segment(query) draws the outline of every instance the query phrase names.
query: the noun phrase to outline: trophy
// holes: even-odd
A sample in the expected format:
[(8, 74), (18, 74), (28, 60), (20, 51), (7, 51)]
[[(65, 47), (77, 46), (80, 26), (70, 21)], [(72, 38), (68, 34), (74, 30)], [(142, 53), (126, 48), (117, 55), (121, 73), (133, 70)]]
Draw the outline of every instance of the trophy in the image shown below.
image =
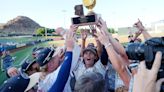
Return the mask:
[(96, 0), (83, 0), (83, 3), (85, 7), (90, 11), (88, 12), (92, 12), (92, 10), (95, 6), (96, 4)]
[[(72, 20), (72, 24), (80, 26), (92, 25), (96, 24), (98, 19), (97, 18), (97, 14), (94, 13), (92, 9), (94, 8), (96, 4), (96, 0), (83, 0), (83, 1), (83, 5), (81, 5), (77, 5), (73, 8), (75, 8), (75, 15), (78, 15), (78, 17), (73, 17)], [(84, 5), (88, 10), (89, 10), (88, 14), (86, 15), (84, 15), (83, 10), (83, 6)]]

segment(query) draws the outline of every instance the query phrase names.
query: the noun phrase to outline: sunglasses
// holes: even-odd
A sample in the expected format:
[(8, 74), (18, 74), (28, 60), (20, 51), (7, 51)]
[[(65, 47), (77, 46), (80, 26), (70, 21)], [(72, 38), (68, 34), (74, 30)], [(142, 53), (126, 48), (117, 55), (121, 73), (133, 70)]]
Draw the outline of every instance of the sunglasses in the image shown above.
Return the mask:
[(133, 35), (129, 35), (128, 38), (133, 37)]

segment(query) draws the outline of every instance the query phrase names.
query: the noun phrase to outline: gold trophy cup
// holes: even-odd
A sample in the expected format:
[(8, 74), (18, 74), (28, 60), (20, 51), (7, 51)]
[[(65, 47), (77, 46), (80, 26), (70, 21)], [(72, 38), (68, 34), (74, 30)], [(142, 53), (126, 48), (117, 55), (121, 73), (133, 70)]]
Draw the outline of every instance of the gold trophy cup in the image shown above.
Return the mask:
[(83, 3), (85, 7), (90, 11), (88, 12), (94, 12), (91, 10), (95, 7), (96, 3), (96, 0), (83, 0)]

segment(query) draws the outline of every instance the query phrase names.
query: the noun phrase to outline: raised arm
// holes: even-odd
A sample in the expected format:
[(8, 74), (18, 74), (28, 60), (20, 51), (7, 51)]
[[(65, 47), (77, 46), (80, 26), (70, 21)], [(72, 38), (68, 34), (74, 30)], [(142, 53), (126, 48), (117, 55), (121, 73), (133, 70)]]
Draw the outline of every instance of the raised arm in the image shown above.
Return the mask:
[[(147, 31), (140, 20), (138, 20), (138, 22), (134, 24), (134, 28), (135, 26), (139, 31), (139, 33), (142, 33), (145, 40), (147, 40), (153, 37), (147, 32)], [(137, 38), (139, 35), (136, 36), (136, 37)]]
[(122, 57), (123, 61), (124, 64), (129, 65), (129, 62), (128, 57), (124, 48), (122, 44), (120, 44), (117, 40), (113, 38), (111, 34), (109, 32), (109, 40), (115, 51)]
[(65, 57), (64, 62), (61, 67), (59, 71), (59, 73), (57, 77), (57, 79), (48, 92), (62, 92), (68, 79), (70, 72), (72, 60), (72, 52), (74, 45), (74, 41), (75, 43), (73, 36), (73, 34), (74, 36), (73, 31), (70, 31), (66, 33), (66, 48), (67, 46)]
[(98, 39), (98, 38), (95, 34), (97, 33), (96, 26), (91, 25), (89, 26), (92, 31), (92, 36), (94, 37), (97, 47), (97, 52), (99, 57), (101, 57), (102, 52), (103, 48), (102, 50), (102, 45)]
[[(133, 92), (159, 92), (159, 89), (157, 87), (157, 89), (155, 88), (156, 86), (157, 75), (161, 65), (162, 54), (161, 52), (157, 52), (155, 58), (154, 62), (151, 69), (150, 70), (146, 68), (146, 66), (145, 61), (140, 62), (139, 67), (138, 65), (138, 70), (137, 74), (134, 75), (133, 91)], [(160, 91), (160, 92), (164, 92), (162, 91)], [(158, 91), (156, 90), (158, 89)]]
[(81, 34), (81, 40), (82, 38), (81, 48), (81, 57), (83, 53), (82, 53), (85, 48), (85, 46), (87, 35), (88, 34), (86, 29), (82, 29), (80, 30)]
[[(122, 44), (120, 44), (117, 40), (113, 38), (111, 33), (108, 33), (108, 37), (109, 35), (108, 39), (116, 52), (122, 57), (123, 61), (124, 64), (129, 65), (128, 56), (127, 57), (126, 52)], [(100, 51), (102, 51), (102, 45), (99, 47), (101, 47)], [(107, 26), (106, 29), (107, 31)]]
[(128, 70), (127, 72), (126, 67), (125, 65), (120, 62), (122, 62), (119, 55), (117, 54), (109, 40), (108, 41), (109, 37), (110, 37), (108, 31), (107, 33), (107, 28), (106, 23), (102, 20), (101, 19), (101, 23), (98, 24), (98, 26), (101, 31), (102, 32), (98, 32), (97, 35), (99, 40), (105, 47), (109, 58), (114, 68), (118, 73), (121, 78), (126, 86), (128, 87), (129, 86), (130, 76), (128, 74)]
[(102, 45), (96, 36), (95, 39), (97, 46), (97, 50), (98, 56), (100, 59), (102, 52)]

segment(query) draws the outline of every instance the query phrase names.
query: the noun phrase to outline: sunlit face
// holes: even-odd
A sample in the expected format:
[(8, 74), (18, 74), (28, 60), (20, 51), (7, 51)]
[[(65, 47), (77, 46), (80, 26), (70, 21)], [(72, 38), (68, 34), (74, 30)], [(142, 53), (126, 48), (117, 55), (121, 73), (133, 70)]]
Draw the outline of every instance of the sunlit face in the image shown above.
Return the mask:
[(47, 68), (48, 72), (52, 72), (58, 68), (60, 64), (60, 57), (57, 55), (55, 56), (51, 59), (47, 65), (49, 66)]
[(89, 51), (86, 51), (83, 56), (84, 61), (86, 66), (92, 67), (94, 64), (95, 58), (96, 60), (96, 56), (93, 52)]

